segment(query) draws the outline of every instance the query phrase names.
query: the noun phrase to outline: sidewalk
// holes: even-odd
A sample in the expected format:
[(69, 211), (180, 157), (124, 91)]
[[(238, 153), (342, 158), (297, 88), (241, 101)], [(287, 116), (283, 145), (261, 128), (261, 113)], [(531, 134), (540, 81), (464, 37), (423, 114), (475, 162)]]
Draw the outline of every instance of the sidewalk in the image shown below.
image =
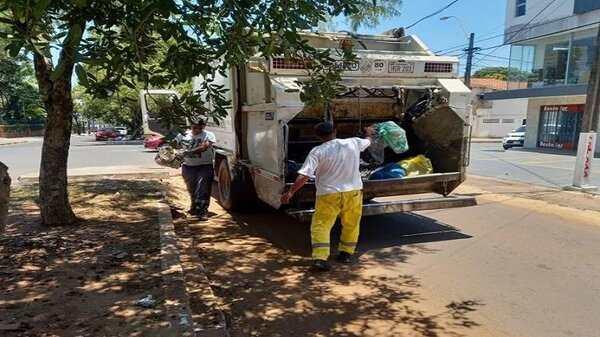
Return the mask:
[(471, 143), (500, 143), (502, 142), (502, 138), (471, 138)]
[(1, 138), (0, 136), (0, 146), (24, 143), (34, 142), (43, 140), (43, 137), (29, 137), (9, 138)]
[(475, 196), (479, 198), (499, 200), (520, 207), (524, 205), (524, 200), (540, 202), (538, 206), (549, 207), (556, 207), (555, 211), (563, 208), (581, 211), (587, 215), (600, 216), (600, 195), (597, 194), (567, 191), (560, 188), (543, 186), (523, 183), (509, 180), (478, 176), (470, 174), (465, 182), (454, 191), (453, 194)]
[[(105, 178), (134, 179), (143, 179), (156, 180), (165, 179), (172, 175), (177, 175), (179, 174), (178, 170), (170, 169), (163, 167), (157, 166), (152, 168), (137, 166), (113, 166), (76, 168), (68, 169), (68, 180), (85, 180), (98, 177)], [(18, 176), (18, 181), (21, 183), (28, 184), (37, 183), (39, 179), (38, 175), (33, 174), (31, 175)]]

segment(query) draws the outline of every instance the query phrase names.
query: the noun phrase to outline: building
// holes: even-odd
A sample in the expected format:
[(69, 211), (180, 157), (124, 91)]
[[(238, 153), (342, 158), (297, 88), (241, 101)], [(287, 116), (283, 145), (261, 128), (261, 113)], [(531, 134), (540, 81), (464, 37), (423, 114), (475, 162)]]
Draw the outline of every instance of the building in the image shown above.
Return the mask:
[(475, 138), (501, 138), (507, 133), (512, 131), (525, 123), (525, 115), (521, 107), (511, 107), (510, 102), (500, 101), (492, 102), (484, 98), (487, 93), (498, 91), (503, 91), (508, 88), (527, 88), (527, 82), (510, 82), (503, 80), (491, 78), (471, 78), (470, 86), (473, 94), (471, 104), (471, 120), (472, 130), (471, 135)]
[[(586, 98), (587, 86), (596, 51), (596, 39), (600, 14), (600, 0), (507, 0), (504, 38), (506, 43), (511, 45), (509, 68), (509, 82), (522, 81), (527, 82), (526, 88), (485, 93), (485, 99), (492, 102), (494, 111), (508, 107), (522, 111), (526, 115), (527, 125), (525, 147), (534, 148), (551, 148), (563, 150), (574, 150), (577, 146)], [(600, 144), (596, 144), (596, 151), (600, 151)]]

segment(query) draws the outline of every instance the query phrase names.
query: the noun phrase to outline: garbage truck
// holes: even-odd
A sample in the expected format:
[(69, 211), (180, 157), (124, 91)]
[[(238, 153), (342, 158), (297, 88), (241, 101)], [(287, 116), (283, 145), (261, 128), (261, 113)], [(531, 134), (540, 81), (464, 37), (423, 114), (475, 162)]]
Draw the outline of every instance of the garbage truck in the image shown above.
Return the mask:
[[(299, 82), (307, 79), (306, 63), (279, 57), (266, 58), (257, 56), (248, 60), (241, 66), (229, 68), (224, 74), (217, 74), (213, 82), (229, 89), (226, 94), (231, 103), (227, 116), (219, 123), (208, 123), (207, 129), (216, 135), (214, 166), (218, 195), (221, 204), (226, 210), (246, 207), (258, 199), (301, 220), (309, 220), (314, 210), (315, 184), (311, 181), (295, 194), (289, 205), (281, 205), (280, 196), (293, 182), (301, 165), (312, 148), (322, 143), (313, 133), (314, 125), (326, 121), (331, 122), (336, 129), (338, 138), (359, 136), (365, 126), (392, 121), (405, 129), (409, 148), (407, 152), (398, 154), (387, 148), (382, 154), (383, 160), (380, 164), (393, 163), (422, 154), (431, 161), (433, 172), (429, 174), (382, 180), (369, 180), (365, 174), (363, 193), (365, 199), (363, 212), (365, 216), (389, 213), (469, 206), (476, 205), (476, 200), (472, 197), (450, 195), (466, 178), (470, 140), (469, 109), (471, 92), (458, 77), (458, 58), (434, 55), (416, 36), (360, 35), (345, 33), (304, 33), (303, 37), (314, 47), (335, 49), (351, 42), (356, 58), (355, 62), (343, 63), (342, 84), (347, 90), (324, 107), (308, 106), (301, 101)], [(159, 132), (157, 122), (147, 106), (147, 96), (155, 94), (177, 95), (176, 91), (141, 91), (144, 132), (150, 134)], [(203, 79), (197, 76), (193, 82), (195, 90), (201, 86)]]

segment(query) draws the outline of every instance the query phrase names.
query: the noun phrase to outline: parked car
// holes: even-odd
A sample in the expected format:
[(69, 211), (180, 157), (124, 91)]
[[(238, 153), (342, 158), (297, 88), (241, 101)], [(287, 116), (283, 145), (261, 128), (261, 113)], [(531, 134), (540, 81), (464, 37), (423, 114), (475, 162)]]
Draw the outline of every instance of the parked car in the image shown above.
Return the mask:
[(509, 149), (513, 147), (523, 147), (524, 145), (525, 134), (526, 130), (526, 127), (527, 126), (523, 125), (509, 133), (507, 133), (503, 139), (502, 144), (502, 145), (505, 150)]
[(156, 150), (162, 145), (166, 143), (165, 137), (161, 134), (157, 133), (156, 134), (152, 134), (148, 135), (144, 138), (144, 147), (148, 149), (151, 149)]
[(118, 130), (121, 136), (126, 136), (128, 134), (128, 130), (127, 127), (121, 126), (115, 127), (116, 130)]
[(118, 130), (114, 128), (100, 128), (95, 133), (95, 137), (96, 141), (100, 141), (117, 138), (121, 136)]

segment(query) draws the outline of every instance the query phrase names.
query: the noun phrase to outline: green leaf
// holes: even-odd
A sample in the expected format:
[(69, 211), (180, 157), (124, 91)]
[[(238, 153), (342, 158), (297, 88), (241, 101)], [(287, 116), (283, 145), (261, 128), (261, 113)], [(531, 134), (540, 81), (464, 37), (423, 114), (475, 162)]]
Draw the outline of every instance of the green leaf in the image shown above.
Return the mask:
[(89, 82), (86, 70), (85, 69), (81, 64), (78, 64), (75, 66), (75, 70), (79, 83), (84, 86), (88, 86), (89, 84)]
[(62, 46), (65, 47), (73, 47), (77, 44), (78, 44), (82, 36), (83, 32), (82, 28), (79, 24), (75, 23), (77, 24), (72, 25), (69, 30), (67, 36), (63, 42)]
[(48, 5), (50, 4), (51, 0), (38, 0), (35, 4), (33, 10), (33, 14), (35, 19), (38, 20), (41, 18)]
[(136, 85), (132, 82), (125, 78), (122, 78), (122, 82), (128, 87), (132, 89), (136, 89)]
[(71, 4), (72, 3), (78, 7), (85, 7), (83, 6), (87, 5), (87, 0), (71, 0)]
[(16, 40), (12, 42), (5, 48), (9, 51), (9, 55), (12, 57), (16, 57), (23, 46), (25, 42), (25, 40)]
[(58, 33), (51, 38), (54, 40), (58, 40), (66, 36), (67, 34), (67, 32), (65, 31), (61, 31), (63, 32)]

